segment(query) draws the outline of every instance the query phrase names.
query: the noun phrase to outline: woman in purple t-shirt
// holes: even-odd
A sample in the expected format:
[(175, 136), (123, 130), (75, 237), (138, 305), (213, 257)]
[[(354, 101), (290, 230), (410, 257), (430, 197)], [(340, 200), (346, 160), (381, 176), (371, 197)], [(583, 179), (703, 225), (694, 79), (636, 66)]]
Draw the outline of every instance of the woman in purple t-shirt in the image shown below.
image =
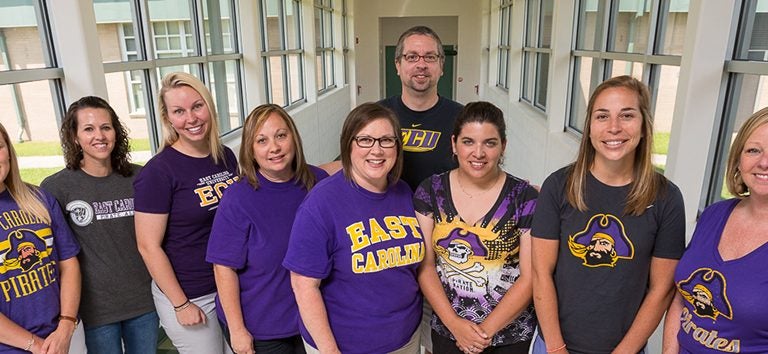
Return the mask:
[(23, 182), (20, 176), (17, 157), (4, 126), (0, 124), (0, 214), (5, 215), (0, 221), (0, 282), (2, 286), (4, 299), (0, 303), (0, 353), (85, 353), (83, 327), (78, 328), (78, 308), (80, 297), (80, 270), (77, 256), (80, 247), (65, 220), (54, 198), (49, 194)]
[(232, 151), (220, 143), (215, 109), (211, 95), (203, 83), (193, 76), (185, 73), (170, 73), (163, 78), (159, 95), (160, 111), (164, 127), (165, 140), (163, 149), (146, 164), (134, 181), (136, 236), (140, 253), (153, 279), (152, 292), (161, 325), (180, 353), (227, 353), (229, 349), (224, 340), (217, 319), (214, 302), (216, 290), (212, 266), (204, 260), (211, 226), (220, 198), (226, 188), (237, 180), (237, 163)]
[(676, 296), (669, 308), (665, 321), (663, 353), (768, 353), (768, 303), (764, 296), (768, 288), (768, 272), (764, 271), (768, 257), (768, 108), (763, 108), (751, 116), (741, 127), (730, 149), (725, 176), (725, 183), (729, 192), (736, 197), (716, 203), (706, 208), (699, 219), (691, 240), (675, 271)]
[(414, 212), (410, 188), (399, 177), (402, 167), (402, 148), (398, 138), (400, 128), (394, 113), (378, 104), (366, 103), (354, 109), (345, 120), (340, 137), (340, 146), (343, 171), (320, 182), (309, 194), (297, 212), (283, 265), (291, 271), (291, 279), (302, 321), (300, 329), (308, 353), (335, 353), (354, 354), (387, 353), (415, 354), (419, 352), (419, 339), (417, 328), (421, 318), (422, 300), (415, 274), (424, 254), (422, 237)]
[(218, 292), (217, 311), (221, 325), (233, 350), (239, 354), (267, 353), (280, 354), (304, 353), (298, 326), (298, 310), (290, 283), (290, 274), (281, 264), (286, 252), (292, 223), (299, 205), (318, 180), (328, 176), (325, 172), (306, 163), (300, 137), (294, 122), (284, 109), (274, 104), (264, 104), (253, 110), (244, 123), (240, 153), (241, 180), (229, 187), (218, 209), (211, 232), (206, 260), (213, 263)]

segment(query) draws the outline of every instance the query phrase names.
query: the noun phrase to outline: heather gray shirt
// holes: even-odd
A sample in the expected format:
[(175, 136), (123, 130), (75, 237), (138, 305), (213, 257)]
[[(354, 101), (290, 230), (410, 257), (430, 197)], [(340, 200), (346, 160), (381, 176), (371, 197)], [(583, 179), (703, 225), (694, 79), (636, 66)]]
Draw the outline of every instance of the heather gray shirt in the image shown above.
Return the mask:
[(134, 230), (133, 181), (140, 166), (132, 165), (134, 172), (132, 176), (126, 177), (113, 173), (106, 177), (93, 177), (80, 170), (76, 171), (65, 169), (47, 178), (42, 182), (41, 187), (53, 195), (61, 206), (67, 220), (82, 248), (79, 257), (82, 276), (82, 295), (79, 313), (85, 325), (90, 327), (112, 323), (132, 318), (154, 310), (150, 286), (151, 278), (138, 252)]

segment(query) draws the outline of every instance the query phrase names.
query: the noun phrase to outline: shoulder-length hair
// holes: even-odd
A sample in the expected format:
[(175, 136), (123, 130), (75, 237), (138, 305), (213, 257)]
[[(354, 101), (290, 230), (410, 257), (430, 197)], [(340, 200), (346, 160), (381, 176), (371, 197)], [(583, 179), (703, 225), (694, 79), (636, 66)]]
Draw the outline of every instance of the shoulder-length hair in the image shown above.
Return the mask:
[(130, 145), (127, 131), (114, 110), (107, 101), (99, 97), (93, 96), (84, 96), (70, 105), (63, 120), (60, 135), (63, 153), (67, 169), (74, 170), (80, 169), (80, 164), (84, 157), (82, 148), (77, 144), (78, 114), (81, 110), (86, 108), (101, 109), (105, 110), (109, 114), (112, 126), (115, 132), (115, 143), (110, 155), (110, 161), (112, 169), (119, 174), (126, 177), (131, 176), (133, 171), (130, 165)]
[(259, 188), (258, 179), (255, 172), (260, 168), (254, 156), (253, 148), (258, 130), (263, 126), (267, 119), (273, 115), (280, 117), (288, 127), (291, 135), (294, 148), (294, 156), (291, 167), (294, 172), (295, 180), (309, 190), (313, 187), (316, 181), (316, 177), (307, 164), (304, 154), (302, 141), (295, 123), (288, 113), (281, 106), (274, 104), (264, 104), (255, 108), (249, 115), (246, 120), (243, 128), (242, 137), (239, 153), (239, 162), (241, 174), (255, 189)]
[(768, 106), (752, 114), (742, 125), (733, 142), (728, 156), (725, 179), (725, 183), (729, 193), (740, 198), (744, 198), (749, 196), (749, 191), (748, 186), (744, 183), (739, 167), (741, 156), (748, 139), (757, 129), (768, 123)]
[(401, 177), (403, 166), (403, 154), (401, 140), (401, 130), (399, 122), (394, 112), (387, 108), (377, 103), (368, 102), (360, 105), (351, 111), (346, 118), (343, 125), (340, 137), (340, 150), (344, 176), (349, 180), (352, 180), (351, 171), (351, 157), (352, 145), (357, 134), (361, 130), (370, 123), (379, 119), (386, 119), (391, 125), (397, 141), (395, 148), (397, 149), (397, 156), (395, 164), (388, 174), (390, 183), (396, 182)]
[(224, 150), (219, 137), (218, 119), (214, 102), (209, 90), (199, 79), (190, 74), (182, 72), (173, 72), (165, 75), (162, 80), (158, 98), (160, 112), (164, 129), (164, 142), (163, 147), (168, 147), (175, 143), (179, 139), (179, 135), (173, 127), (168, 116), (168, 112), (164, 97), (170, 90), (184, 86), (190, 87), (198, 93), (205, 102), (210, 116), (209, 128), (207, 138), (212, 159), (216, 164), (220, 159), (225, 161), (224, 156)]
[(650, 94), (647, 86), (640, 81), (630, 76), (625, 75), (609, 79), (600, 84), (591, 95), (587, 106), (586, 117), (581, 141), (576, 161), (572, 164), (567, 174), (566, 189), (566, 196), (570, 204), (575, 208), (585, 212), (588, 208), (585, 201), (585, 193), (587, 176), (594, 162), (596, 152), (590, 138), (592, 113), (597, 98), (606, 90), (612, 88), (625, 88), (633, 92), (637, 95), (639, 107), (642, 117), (642, 136), (635, 150), (633, 173), (633, 177), (630, 190), (625, 203), (624, 213), (632, 215), (641, 215), (656, 198), (658, 193), (667, 180), (654, 169), (651, 157), (653, 141), (653, 119), (650, 110)]
[(43, 202), (40, 193), (36, 187), (22, 181), (19, 169), (17, 156), (6, 129), (1, 123), (0, 125), (0, 134), (6, 145), (8, 151), (10, 168), (3, 182), (10, 194), (21, 210), (31, 214), (48, 224), (52, 223), (49, 211)]

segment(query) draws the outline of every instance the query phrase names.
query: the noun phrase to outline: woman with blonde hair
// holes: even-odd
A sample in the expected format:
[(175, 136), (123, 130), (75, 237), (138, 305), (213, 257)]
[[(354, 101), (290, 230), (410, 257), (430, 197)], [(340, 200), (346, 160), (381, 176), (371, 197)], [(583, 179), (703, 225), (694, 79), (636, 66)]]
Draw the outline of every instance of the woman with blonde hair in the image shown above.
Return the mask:
[(238, 179), (236, 158), (230, 149), (220, 143), (218, 131), (216, 111), (210, 92), (200, 80), (187, 73), (171, 73), (164, 76), (158, 99), (165, 135), (164, 147), (142, 169), (134, 182), (135, 198), (135, 223), (138, 248), (153, 280), (152, 292), (161, 325), (180, 353), (222, 353), (229, 352), (218, 324), (214, 303), (216, 288), (212, 266), (205, 261), (205, 253), (214, 216), (224, 190)]
[(80, 271), (77, 257), (80, 247), (66, 222), (54, 197), (44, 191), (25, 183), (21, 180), (17, 158), (5, 127), (0, 124), (0, 214), (7, 216), (0, 223), (0, 281), (3, 285), (5, 300), (0, 302), (0, 353), (85, 353), (84, 337), (77, 312), (80, 299)]
[(671, 298), (673, 270), (684, 249), (685, 223), (682, 197), (677, 187), (656, 171), (651, 161), (653, 128), (648, 87), (630, 76), (620, 76), (602, 82), (590, 97), (581, 143), (576, 161), (550, 175), (543, 184), (532, 226), (533, 289), (535, 308), (539, 323), (539, 336), (534, 340), (533, 353), (643, 353), (646, 342), (659, 323)]
[(763, 108), (751, 116), (742, 126), (732, 144), (727, 163), (725, 183), (729, 192), (736, 197), (712, 204), (702, 212), (690, 242), (675, 271), (676, 296), (669, 308), (665, 322), (663, 353), (711, 353), (736, 352), (752, 354), (768, 352), (768, 307), (763, 294), (768, 290), (768, 273), (764, 271), (768, 252), (768, 108)]
[(218, 292), (216, 308), (219, 320), (231, 347), (238, 354), (269, 353), (302, 354), (304, 350), (298, 327), (299, 318), (297, 305), (291, 288), (289, 271), (281, 266), (287, 248), (290, 232), (299, 204), (318, 181), (328, 176), (323, 170), (306, 163), (300, 136), (293, 120), (283, 108), (274, 104), (264, 104), (253, 110), (244, 124), (240, 149), (240, 163), (241, 179), (228, 188), (216, 214), (209, 242), (206, 260), (213, 263)]

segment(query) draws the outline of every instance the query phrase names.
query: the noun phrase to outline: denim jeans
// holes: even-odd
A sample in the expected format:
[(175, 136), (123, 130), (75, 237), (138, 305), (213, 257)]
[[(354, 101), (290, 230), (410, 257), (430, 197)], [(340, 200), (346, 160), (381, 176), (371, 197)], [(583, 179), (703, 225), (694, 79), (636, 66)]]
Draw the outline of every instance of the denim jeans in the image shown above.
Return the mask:
[(123, 354), (123, 345), (126, 354), (138, 354), (155, 353), (157, 348), (157, 344), (159, 325), (157, 312), (154, 311), (126, 320), (109, 324), (85, 328), (86, 345), (90, 353), (109, 354)]

